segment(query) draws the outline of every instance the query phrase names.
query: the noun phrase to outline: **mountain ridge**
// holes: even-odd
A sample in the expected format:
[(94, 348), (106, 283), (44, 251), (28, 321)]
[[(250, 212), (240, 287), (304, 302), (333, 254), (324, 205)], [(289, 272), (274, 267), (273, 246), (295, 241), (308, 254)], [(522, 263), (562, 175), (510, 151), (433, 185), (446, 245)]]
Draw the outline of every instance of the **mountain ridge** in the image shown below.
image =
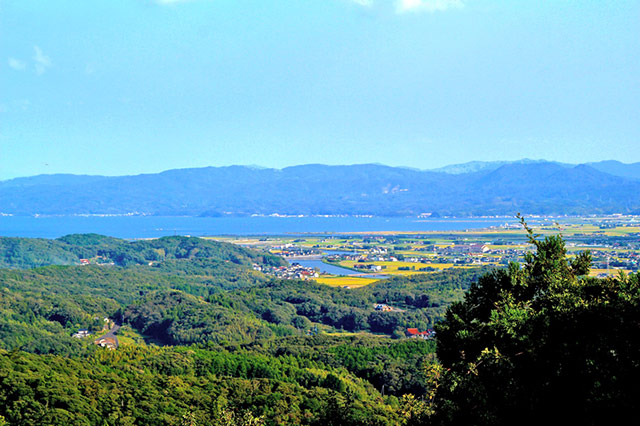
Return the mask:
[[(531, 214), (588, 214), (640, 212), (640, 180), (632, 176), (620, 176), (598, 170), (600, 163), (575, 165), (534, 160), (500, 164), (467, 173), (449, 173), (370, 164), (335, 166), (312, 164), (275, 169), (238, 166), (174, 169), (154, 174), (127, 175), (118, 177), (75, 175), (43, 175), (0, 182), (0, 213), (19, 215), (49, 214), (58, 215), (85, 214), (120, 214), (135, 213), (163, 216), (235, 216), (281, 214), (314, 215), (341, 214), (345, 215), (412, 216), (428, 213), (463, 216), (498, 214), (511, 215), (519, 211)], [(631, 174), (635, 166), (605, 162), (605, 167)]]

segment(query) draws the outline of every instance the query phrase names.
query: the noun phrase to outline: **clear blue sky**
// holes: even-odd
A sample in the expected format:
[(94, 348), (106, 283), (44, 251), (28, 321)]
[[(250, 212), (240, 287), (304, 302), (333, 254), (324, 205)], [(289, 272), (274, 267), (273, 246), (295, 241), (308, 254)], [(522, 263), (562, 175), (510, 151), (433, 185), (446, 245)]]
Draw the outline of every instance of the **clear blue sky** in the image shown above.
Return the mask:
[(116, 175), (155, 172), (173, 168), (242, 164), (278, 167), (309, 163), (341, 164), (378, 163), (427, 169), (475, 160), (513, 160), (527, 157), (576, 163), (612, 159), (640, 162), (640, 1), (334, 0), (187, 0), (183, 1), (119, 0), (100, 1), (0, 0), (0, 179), (47, 173), (71, 173)]

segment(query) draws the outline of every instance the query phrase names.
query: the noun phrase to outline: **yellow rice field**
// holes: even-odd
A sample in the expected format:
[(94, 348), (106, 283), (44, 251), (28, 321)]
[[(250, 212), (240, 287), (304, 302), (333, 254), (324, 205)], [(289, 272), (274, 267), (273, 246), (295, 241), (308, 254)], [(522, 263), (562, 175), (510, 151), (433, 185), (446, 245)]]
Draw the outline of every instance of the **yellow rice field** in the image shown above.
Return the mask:
[(365, 286), (377, 281), (377, 279), (360, 277), (338, 276), (327, 276), (329, 277), (322, 276), (324, 277), (315, 278), (316, 282), (334, 287), (342, 287), (357, 288)]

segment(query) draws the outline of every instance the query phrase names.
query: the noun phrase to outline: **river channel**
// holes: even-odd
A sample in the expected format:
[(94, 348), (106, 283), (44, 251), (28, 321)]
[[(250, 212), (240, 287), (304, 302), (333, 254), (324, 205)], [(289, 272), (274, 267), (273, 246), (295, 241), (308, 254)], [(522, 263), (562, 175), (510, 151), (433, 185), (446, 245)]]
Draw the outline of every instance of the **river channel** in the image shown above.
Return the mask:
[(335, 254), (341, 254), (347, 252), (339, 252), (334, 251), (330, 252), (326, 252), (322, 255), (312, 256), (290, 257), (286, 259), (289, 263), (297, 263), (305, 267), (318, 269), (321, 273), (325, 273), (333, 275), (350, 276), (357, 276), (361, 277), (383, 279), (388, 278), (388, 276), (379, 274), (366, 274), (323, 262), (322, 258), (328, 255)]

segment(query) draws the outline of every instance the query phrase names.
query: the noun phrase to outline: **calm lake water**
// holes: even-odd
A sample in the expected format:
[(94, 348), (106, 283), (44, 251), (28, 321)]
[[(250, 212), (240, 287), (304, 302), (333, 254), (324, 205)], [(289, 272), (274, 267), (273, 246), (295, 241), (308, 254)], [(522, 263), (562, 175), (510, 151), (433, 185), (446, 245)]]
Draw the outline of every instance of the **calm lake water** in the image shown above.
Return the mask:
[(515, 223), (515, 219), (428, 219), (406, 218), (356, 217), (236, 217), (214, 218), (183, 217), (133, 216), (103, 217), (83, 216), (22, 217), (16, 216), (0, 216), (0, 236), (21, 237), (55, 238), (72, 233), (95, 233), (122, 238), (149, 238), (172, 235), (208, 236), (213, 235), (280, 235), (302, 233), (369, 232), (370, 231), (443, 231), (485, 228), (491, 226), (497, 226), (507, 223)]
[(286, 260), (290, 263), (297, 263), (305, 267), (313, 268), (317, 268), (321, 272), (325, 272), (334, 275), (354, 275), (358, 274), (357, 272), (349, 269), (329, 264), (323, 262), (319, 259), (309, 259), (293, 258), (289, 258)]

